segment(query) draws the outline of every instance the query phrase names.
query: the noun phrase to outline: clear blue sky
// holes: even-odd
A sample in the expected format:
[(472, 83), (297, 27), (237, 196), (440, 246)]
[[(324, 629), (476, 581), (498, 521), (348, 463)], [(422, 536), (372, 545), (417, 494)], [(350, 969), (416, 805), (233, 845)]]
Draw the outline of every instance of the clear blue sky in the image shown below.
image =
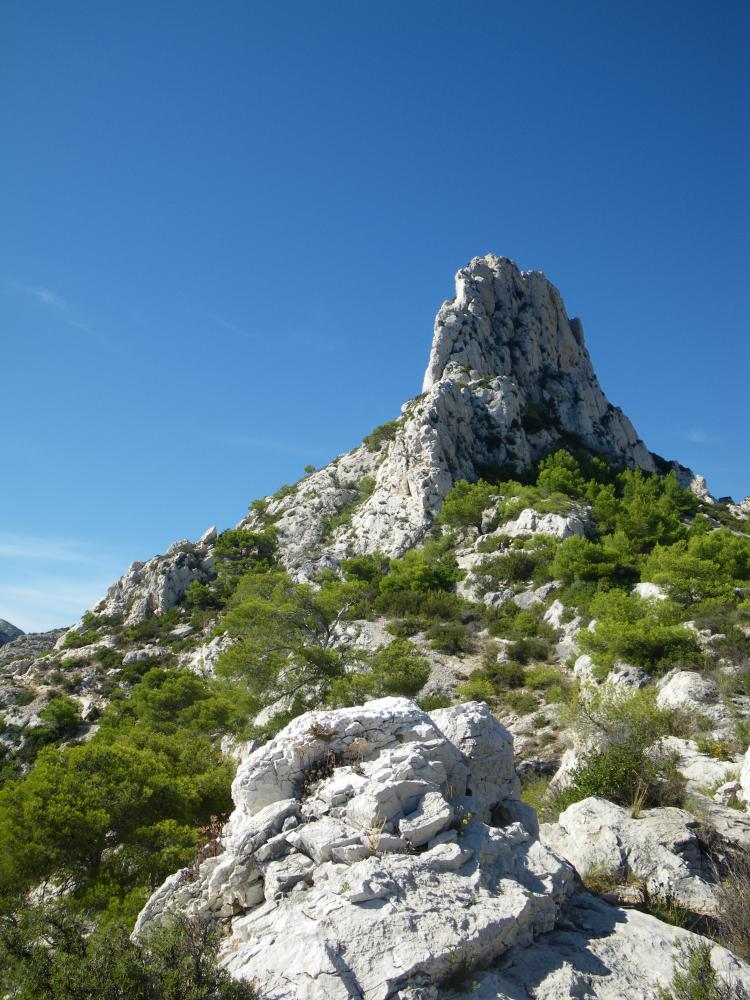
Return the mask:
[(580, 315), (605, 393), (626, 411), (650, 447), (702, 471), (716, 494), (750, 494), (748, 272), (750, 263), (748, 5), (740, 2), (443, 2), (439, 0), (360, 2), (101, 2), (5, 0), (0, 35), (2, 106), (1, 380), (0, 615), (30, 630), (72, 622), (135, 558), (147, 558), (176, 539), (237, 522), (251, 501), (352, 446), (420, 389), (437, 307), (453, 293), (453, 273), (473, 256), (493, 251), (545, 272), (563, 292), (570, 315)]

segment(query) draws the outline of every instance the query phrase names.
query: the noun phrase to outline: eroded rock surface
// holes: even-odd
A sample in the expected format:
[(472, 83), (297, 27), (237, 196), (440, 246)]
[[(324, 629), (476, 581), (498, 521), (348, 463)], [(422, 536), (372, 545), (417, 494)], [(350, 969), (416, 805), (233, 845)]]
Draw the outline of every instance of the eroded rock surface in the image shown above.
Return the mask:
[(335, 1000), (355, 997), (370, 1000), (412, 996), (415, 988), (430, 990), (447, 977), (466, 948), (480, 965), (493, 961), (515, 944), (529, 944), (536, 935), (551, 930), (571, 880), (571, 869), (539, 843), (534, 812), (520, 802), (511, 737), (483, 704), (472, 703), (427, 715), (407, 699), (387, 698), (357, 708), (314, 712), (300, 717), (241, 763), (233, 787), (235, 809), (226, 832), (224, 853), (203, 863), (193, 883), (177, 872), (153, 896), (139, 918), (136, 933), (175, 910), (212, 914), (228, 924), (221, 959), (233, 976), (257, 981), (261, 991), (280, 1000)]
[[(559, 292), (541, 272), (522, 272), (511, 260), (490, 254), (475, 258), (456, 275), (456, 297), (439, 308), (422, 394), (403, 405), (401, 416), (378, 437), (312, 474), (286, 495), (270, 499), (266, 512), (277, 519), (283, 562), (299, 578), (308, 578), (315, 569), (334, 564), (347, 552), (368, 553), (377, 550), (397, 557), (422, 538), (452, 485), (458, 479), (474, 480), (504, 467), (526, 467), (561, 442), (573, 439), (614, 463), (654, 471), (660, 462), (646, 447), (623, 412), (609, 403), (600, 387), (585, 346), (581, 322), (568, 318)], [(537, 523), (530, 530), (557, 535), (582, 534), (587, 523), (578, 513), (569, 518), (530, 513)], [(346, 522), (331, 530), (327, 525), (344, 510), (350, 512)], [(693, 479), (691, 471), (678, 467), (679, 476), (686, 483)], [(366, 476), (370, 480), (367, 492), (360, 489)]]
[(571, 863), (583, 878), (594, 875), (600, 880), (611, 880), (614, 885), (636, 881), (642, 883), (650, 897), (665, 901), (673, 900), (695, 913), (714, 914), (716, 909), (711, 867), (707, 860), (698, 833), (699, 824), (689, 812), (672, 807), (645, 809), (635, 819), (629, 811), (602, 798), (591, 797), (575, 803), (562, 812), (557, 823), (542, 824), (540, 838), (548, 848)]

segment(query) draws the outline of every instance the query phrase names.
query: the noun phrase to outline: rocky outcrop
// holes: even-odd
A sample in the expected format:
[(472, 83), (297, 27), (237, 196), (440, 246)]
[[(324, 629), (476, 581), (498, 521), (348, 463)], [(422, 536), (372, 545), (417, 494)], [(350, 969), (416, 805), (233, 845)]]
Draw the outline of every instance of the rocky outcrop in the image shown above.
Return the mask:
[(313, 712), (295, 719), (281, 734), (243, 760), (233, 786), (234, 810), (224, 837), (225, 852), (202, 863), (195, 881), (177, 872), (152, 897), (138, 920), (136, 934), (175, 911), (212, 914), (228, 926), (221, 959), (233, 976), (256, 981), (261, 991), (280, 1000), (338, 1000), (430, 996), (467, 953), (475, 964), (487, 964), (516, 944), (529, 944), (536, 935), (551, 930), (570, 882), (570, 870), (537, 840), (535, 814), (520, 801), (511, 737), (483, 705), (474, 703), (425, 715), (412, 701), (389, 698), (356, 708)]
[(562, 812), (557, 823), (542, 824), (540, 838), (548, 848), (571, 863), (583, 879), (595, 875), (598, 880), (610, 881), (613, 886), (641, 883), (649, 897), (677, 903), (693, 912), (714, 915), (717, 906), (711, 879), (712, 872), (698, 835), (699, 824), (689, 812), (672, 807), (666, 807), (642, 810), (636, 819), (627, 810), (604, 799), (592, 797), (575, 803)]
[(193, 581), (205, 582), (210, 578), (214, 562), (213, 547), (217, 534), (215, 528), (211, 528), (195, 543), (185, 540), (175, 542), (164, 555), (156, 556), (145, 562), (133, 562), (123, 577), (110, 587), (105, 598), (94, 609), (96, 614), (108, 617), (122, 617), (127, 624), (136, 624), (153, 615), (161, 615), (176, 605)]
[[(750, 996), (750, 966), (713, 942), (634, 909), (620, 909), (586, 893), (577, 893), (565, 902), (557, 929), (538, 938), (531, 948), (515, 947), (505, 954), (500, 969), (473, 970), (466, 980), (466, 989), (440, 991), (439, 1000), (529, 1000), (654, 1000), (660, 1000), (659, 987), (668, 988), (672, 977), (674, 960), (681, 945), (705, 942), (711, 949), (711, 963), (726, 983), (743, 987)], [(740, 999), (742, 993), (726, 994)]]
[(0, 647), (24, 635), (24, 632), (16, 626), (5, 620), (0, 618)]
[[(397, 557), (422, 538), (453, 482), (525, 467), (559, 444), (575, 441), (619, 465), (636, 466), (651, 471), (666, 465), (649, 452), (622, 411), (610, 404), (601, 390), (586, 349), (580, 321), (568, 319), (560, 294), (541, 272), (522, 272), (511, 260), (490, 254), (473, 260), (456, 275), (456, 297), (439, 309), (422, 395), (406, 403), (398, 420), (370, 436), (364, 445), (304, 479), (289, 495), (270, 499), (265, 512), (275, 518), (283, 560), (295, 575), (304, 579), (320, 566), (331, 565), (347, 552), (364, 553), (379, 550)], [(693, 479), (688, 469), (678, 469), (684, 481)], [(329, 529), (343, 511), (347, 514), (343, 522)], [(365, 492), (360, 489), (364, 477), (371, 479)], [(579, 534), (583, 526), (567, 529)]]

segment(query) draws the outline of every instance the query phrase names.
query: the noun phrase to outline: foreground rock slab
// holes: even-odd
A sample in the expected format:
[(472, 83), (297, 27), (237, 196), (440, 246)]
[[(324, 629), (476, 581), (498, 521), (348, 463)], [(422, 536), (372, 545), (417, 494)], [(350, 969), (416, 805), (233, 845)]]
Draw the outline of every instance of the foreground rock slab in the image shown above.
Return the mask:
[(234, 977), (255, 981), (263, 995), (279, 1000), (383, 1000), (431, 995), (469, 948), (475, 962), (487, 966), (514, 945), (531, 943), (538, 934), (551, 930), (572, 880), (572, 870), (537, 839), (535, 814), (520, 801), (511, 737), (484, 705), (473, 703), (428, 714), (406, 699), (387, 698), (357, 708), (313, 712), (299, 718), (240, 765), (233, 787), (235, 806), (226, 834), (224, 853), (203, 863), (195, 880), (177, 872), (154, 894), (139, 918), (136, 933), (177, 911), (210, 914), (225, 924), (222, 962)]
[[(531, 948), (512, 948), (494, 969), (470, 973), (464, 991), (443, 990), (423, 1000), (455, 1000), (467, 996), (475, 1000), (579, 1000), (658, 1000), (658, 986), (667, 987), (671, 980), (674, 959), (681, 942), (697, 942), (705, 939), (639, 911), (619, 909), (583, 892), (566, 901), (557, 929), (537, 939)], [(750, 994), (750, 966), (710, 940), (712, 965), (727, 983), (737, 984)]]
[(548, 848), (570, 862), (584, 879), (593, 875), (616, 884), (639, 883), (652, 898), (674, 901), (695, 913), (714, 914), (717, 908), (711, 870), (698, 835), (699, 824), (689, 812), (672, 807), (646, 809), (635, 819), (629, 811), (602, 798), (590, 797), (575, 803), (562, 812), (557, 823), (542, 824), (541, 838)]

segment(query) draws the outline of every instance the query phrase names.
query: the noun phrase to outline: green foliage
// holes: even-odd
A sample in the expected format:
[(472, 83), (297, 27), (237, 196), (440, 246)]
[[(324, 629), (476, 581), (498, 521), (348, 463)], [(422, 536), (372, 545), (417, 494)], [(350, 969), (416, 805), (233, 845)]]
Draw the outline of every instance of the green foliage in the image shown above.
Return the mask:
[(699, 940), (695, 942), (683, 942), (679, 945), (671, 982), (668, 989), (658, 986), (658, 1000), (742, 1000), (748, 995), (739, 985), (724, 981), (713, 968), (711, 962), (712, 947), (707, 941)]
[(497, 487), (481, 479), (475, 483), (470, 483), (464, 480), (456, 482), (445, 498), (440, 512), (436, 520), (438, 524), (456, 528), (475, 527), (481, 529), (483, 514), (492, 504), (493, 498), (497, 496)]
[(387, 594), (397, 591), (415, 591), (421, 593), (432, 591), (451, 591), (461, 576), (454, 555), (448, 546), (442, 541), (429, 541), (419, 548), (410, 550), (400, 559), (391, 561), (390, 571), (380, 585), (381, 593)]
[(81, 711), (79, 703), (69, 697), (64, 696), (51, 699), (38, 715), (44, 724), (30, 731), (29, 738), (32, 744), (36, 748), (72, 737), (77, 733), (81, 725)]
[(462, 623), (455, 622), (436, 623), (427, 629), (426, 636), (434, 650), (450, 655), (456, 656), (470, 651), (472, 646)]
[(615, 590), (597, 594), (591, 602), (591, 613), (598, 620), (594, 631), (584, 630), (578, 638), (581, 651), (589, 653), (599, 665), (610, 667), (619, 659), (659, 672), (676, 663), (699, 662), (701, 653), (695, 633), (679, 624), (679, 609), (668, 601), (652, 602)]
[(671, 712), (659, 709), (656, 703), (656, 691), (650, 688), (635, 691), (618, 689), (606, 685), (596, 690), (584, 690), (572, 709), (577, 727), (582, 736), (593, 740), (593, 747), (572, 775), (571, 785), (564, 792), (564, 805), (592, 796), (602, 796), (623, 805), (672, 805), (681, 803), (684, 781), (676, 769), (673, 756), (661, 749), (659, 743), (662, 737), (680, 731), (680, 720)]
[(505, 696), (505, 703), (510, 710), (521, 716), (527, 715), (537, 710), (538, 706), (538, 701), (530, 691), (524, 690), (514, 690), (509, 692)]
[(458, 691), (459, 696), (462, 701), (480, 701), (489, 702), (494, 701), (496, 694), (491, 681), (479, 674), (470, 678), (463, 685), (459, 686)]
[(356, 668), (333, 681), (328, 700), (334, 705), (352, 705), (361, 704), (369, 699), (390, 696), (414, 697), (427, 681), (430, 671), (429, 662), (419, 654), (413, 644), (405, 640), (397, 640), (369, 655), (362, 654)]
[(368, 451), (373, 452), (380, 451), (384, 445), (393, 440), (402, 421), (402, 417), (378, 426), (362, 440)]
[(90, 932), (91, 916), (77, 912), (64, 902), (34, 907), (25, 906), (15, 918), (0, 917), (0, 950), (4, 967), (0, 982), (17, 1000), (192, 1000), (259, 1000), (253, 985), (236, 981), (218, 968), (216, 960), (219, 943), (219, 928), (196, 918), (178, 918), (170, 926), (154, 928), (141, 942), (130, 941), (127, 924), (109, 921)]

